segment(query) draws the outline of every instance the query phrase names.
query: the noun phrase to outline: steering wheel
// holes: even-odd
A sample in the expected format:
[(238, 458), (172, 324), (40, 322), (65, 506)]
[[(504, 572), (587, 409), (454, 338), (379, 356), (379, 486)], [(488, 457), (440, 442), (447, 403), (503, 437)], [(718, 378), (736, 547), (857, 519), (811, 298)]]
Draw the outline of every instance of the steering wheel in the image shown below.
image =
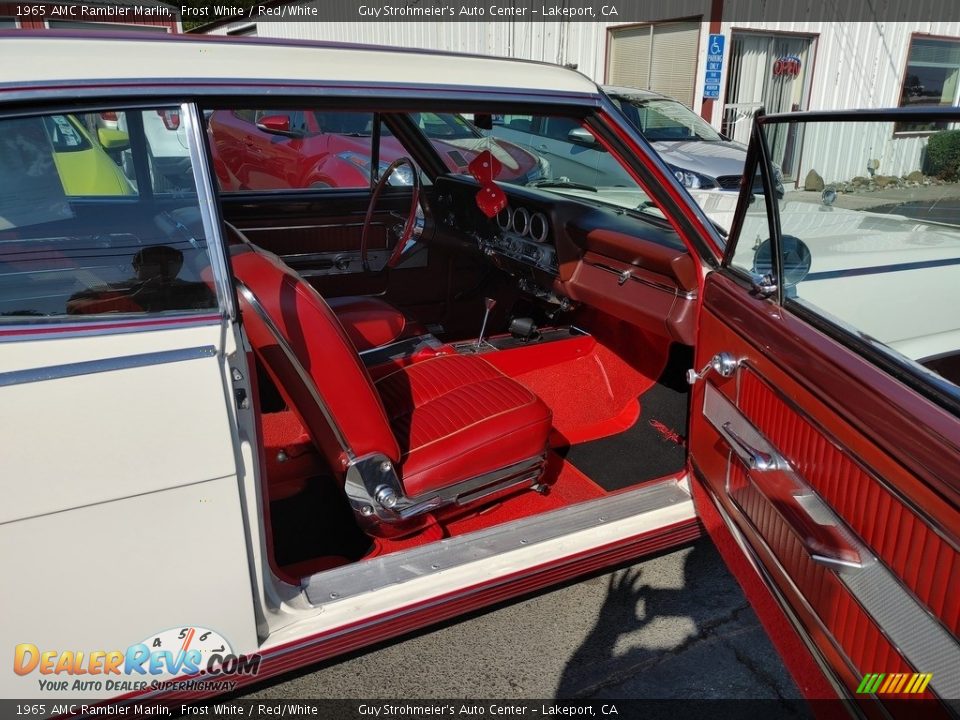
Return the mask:
[(411, 169), (412, 185), (411, 202), (409, 212), (402, 232), (387, 261), (385, 268), (395, 268), (400, 262), (406, 248), (406, 244), (413, 232), (416, 222), (417, 211), (419, 206), (420, 182), (418, 171), (412, 160), (407, 157), (400, 157), (393, 161), (380, 176), (373, 190), (369, 205), (363, 223), (360, 244), (360, 254), (362, 267), (365, 272), (372, 273), (368, 258), (368, 237), (378, 198), (395, 170), (402, 165), (406, 164)]

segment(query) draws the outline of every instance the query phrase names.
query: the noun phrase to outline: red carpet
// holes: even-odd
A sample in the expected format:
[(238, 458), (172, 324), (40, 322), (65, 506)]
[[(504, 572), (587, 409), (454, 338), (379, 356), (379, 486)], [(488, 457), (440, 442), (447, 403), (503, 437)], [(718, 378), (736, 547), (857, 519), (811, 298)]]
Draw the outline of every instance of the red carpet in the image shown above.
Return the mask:
[(556, 454), (550, 452), (546, 473), (547, 479), (556, 478), (546, 495), (527, 490), (514, 495), (479, 512), (474, 512), (456, 519), (444, 520), (443, 536), (438, 533), (439, 527), (435, 526), (416, 536), (394, 540), (375, 539), (373, 548), (366, 557), (377, 556), (425, 544), (441, 537), (454, 537), (533, 515), (603, 496), (607, 493), (579, 471)]
[(589, 352), (581, 356), (517, 375), (515, 379), (530, 388), (552, 409), (554, 432), (551, 443), (554, 447), (587, 441), (614, 434), (631, 427), (641, 412), (636, 398), (654, 384), (656, 375), (649, 377), (603, 345), (596, 343)]

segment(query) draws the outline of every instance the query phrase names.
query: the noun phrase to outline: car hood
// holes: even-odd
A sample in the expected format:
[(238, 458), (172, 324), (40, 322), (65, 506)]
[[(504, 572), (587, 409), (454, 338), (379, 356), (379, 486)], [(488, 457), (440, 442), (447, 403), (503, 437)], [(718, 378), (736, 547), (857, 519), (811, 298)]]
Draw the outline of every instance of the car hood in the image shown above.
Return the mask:
[(650, 143), (667, 164), (714, 178), (725, 176), (738, 176), (742, 174), (746, 156), (746, 146), (732, 141), (721, 141), (717, 142), (686, 140), (682, 141), (657, 141)]

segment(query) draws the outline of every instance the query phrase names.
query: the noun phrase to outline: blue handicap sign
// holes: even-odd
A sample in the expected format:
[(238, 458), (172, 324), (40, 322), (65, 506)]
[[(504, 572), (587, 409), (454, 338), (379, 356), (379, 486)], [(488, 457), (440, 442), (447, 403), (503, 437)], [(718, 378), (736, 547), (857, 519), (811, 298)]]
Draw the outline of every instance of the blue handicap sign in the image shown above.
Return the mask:
[(710, 34), (707, 43), (707, 52), (705, 78), (703, 95), (703, 99), (720, 99), (720, 85), (723, 67), (725, 36), (721, 34)]

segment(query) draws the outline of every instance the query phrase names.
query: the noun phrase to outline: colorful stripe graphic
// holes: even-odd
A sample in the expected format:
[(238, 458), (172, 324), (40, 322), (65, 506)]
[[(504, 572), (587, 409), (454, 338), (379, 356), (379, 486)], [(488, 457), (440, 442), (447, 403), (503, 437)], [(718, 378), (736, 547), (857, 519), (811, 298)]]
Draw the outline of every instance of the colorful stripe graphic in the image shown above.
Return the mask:
[(919, 694), (924, 692), (933, 677), (932, 673), (872, 673), (864, 676), (856, 691), (857, 694)]

